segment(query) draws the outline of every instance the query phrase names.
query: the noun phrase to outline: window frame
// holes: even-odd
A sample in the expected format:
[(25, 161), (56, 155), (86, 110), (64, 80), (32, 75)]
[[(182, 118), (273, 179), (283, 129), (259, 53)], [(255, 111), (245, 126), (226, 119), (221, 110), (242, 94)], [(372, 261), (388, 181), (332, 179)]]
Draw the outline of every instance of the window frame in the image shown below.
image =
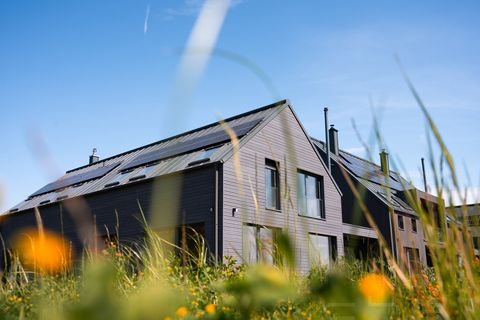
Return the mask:
[(415, 218), (411, 218), (411, 228), (413, 233), (417, 233), (418, 231), (417, 226), (418, 228), (417, 223), (417, 222)]
[[(275, 227), (253, 224), (249, 223), (245, 223), (243, 226), (244, 237), (242, 251), (243, 258), (245, 263), (250, 264), (264, 263), (272, 265), (278, 265), (277, 239), (278, 235), (283, 229)], [(251, 231), (253, 231), (253, 243), (251, 240)], [(264, 237), (270, 233), (271, 239)], [(256, 252), (251, 252), (253, 248)], [(268, 251), (270, 248), (271, 252)]]
[[(265, 208), (269, 210), (277, 211), (281, 211), (281, 198), (280, 177), (279, 162), (269, 159), (265, 159), (265, 165), (264, 169), (265, 179)], [(272, 192), (276, 189), (275, 196), (276, 200), (276, 206), (269, 206), (268, 198), (267, 196), (268, 192), (268, 188), (272, 188)], [(274, 181), (276, 185), (272, 186), (267, 184), (267, 178), (271, 181)], [(274, 174), (273, 180), (271, 175), (267, 177), (267, 173)]]
[[(320, 175), (309, 172), (301, 169), (297, 169), (297, 212), (299, 216), (311, 218), (321, 220), (326, 220), (325, 199), (324, 181), (324, 177)], [(301, 212), (299, 202), (300, 198), (299, 196), (300, 192), (299, 183), (299, 178), (300, 174), (306, 177), (314, 178), (315, 182), (316, 190), (315, 189), (316, 200), (320, 202), (318, 206), (319, 210), (319, 216), (313, 216), (308, 214), (308, 196), (309, 192), (307, 189), (307, 179), (303, 178), (304, 187), (303, 185), (304, 195), (304, 204), (306, 212)]]

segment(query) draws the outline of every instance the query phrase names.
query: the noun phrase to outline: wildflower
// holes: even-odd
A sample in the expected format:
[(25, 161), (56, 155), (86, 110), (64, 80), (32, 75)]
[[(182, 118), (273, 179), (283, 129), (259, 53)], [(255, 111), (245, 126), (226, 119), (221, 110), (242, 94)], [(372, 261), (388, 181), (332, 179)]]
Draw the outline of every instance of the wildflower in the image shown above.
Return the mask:
[(430, 293), (434, 298), (438, 298), (440, 295), (438, 288), (432, 286), (432, 287), (428, 289), (430, 289)]
[(331, 313), (331, 312), (328, 308), (326, 311), (327, 316), (328, 315), (332, 314)]
[(185, 317), (188, 313), (188, 312), (187, 308), (182, 306), (183, 307), (179, 307), (176, 311), (176, 315), (181, 318)]
[(205, 306), (205, 312), (209, 314), (214, 314), (216, 310), (216, 305), (210, 303)]
[(371, 303), (378, 304), (384, 302), (390, 295), (393, 289), (391, 284), (387, 278), (383, 275), (379, 274), (368, 274), (360, 279), (358, 285), (360, 291), (367, 301)]
[(35, 268), (43, 272), (56, 272), (70, 265), (69, 246), (62, 236), (50, 231), (39, 231), (36, 229), (29, 229), (17, 235), (17, 237), (14, 242), (17, 249), (25, 265), (31, 267)]

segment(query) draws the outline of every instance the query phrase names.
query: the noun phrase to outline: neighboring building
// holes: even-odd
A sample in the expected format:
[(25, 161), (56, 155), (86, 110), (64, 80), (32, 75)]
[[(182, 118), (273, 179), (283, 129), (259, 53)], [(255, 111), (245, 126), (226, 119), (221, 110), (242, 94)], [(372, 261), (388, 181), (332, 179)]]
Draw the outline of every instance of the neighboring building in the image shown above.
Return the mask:
[[(329, 131), (331, 167), (331, 172), (342, 192), (342, 214), (345, 255), (360, 258), (379, 255), (377, 236), (370, 227), (364, 212), (360, 209), (358, 202), (343, 173), (348, 177), (362, 196), (364, 202), (387, 244), (398, 261), (402, 261), (403, 256), (408, 265), (412, 265), (419, 261), (425, 265), (428, 261), (422, 226), (417, 214), (408, 203), (406, 193), (409, 192), (423, 201), (430, 203), (436, 199), (432, 196), (416, 189), (396, 172), (390, 170), (388, 155), (385, 151), (380, 153), (381, 166), (339, 149), (338, 136), (338, 131), (332, 126)], [(325, 142), (311, 138), (326, 162)]]
[[(154, 230), (174, 235), (176, 242), (180, 244), (183, 232), (179, 232), (179, 226), (190, 226), (205, 237), (209, 252), (219, 260), (225, 256), (232, 256), (239, 261), (248, 262), (264, 261), (275, 262), (275, 238), (280, 230), (290, 233), (295, 247), (297, 267), (302, 272), (319, 263), (327, 264), (337, 256), (344, 256), (344, 243), (341, 192), (326, 167), (317, 149), (305, 131), (288, 101), (284, 100), (225, 120), (226, 125), (238, 135), (238, 151), (220, 123), (215, 123), (102, 160), (92, 154), (90, 164), (68, 171), (63, 177), (33, 193), (30, 197), (3, 215), (0, 232), (8, 248), (14, 235), (23, 228), (36, 225), (35, 208), (39, 210), (45, 228), (60, 232), (69, 239), (77, 252), (81, 251), (94, 232), (99, 238), (116, 237), (122, 241), (136, 241), (144, 236), (141, 220), (141, 211)], [(410, 228), (409, 219), (415, 219), (415, 214), (406, 209), (397, 211), (405, 218), (405, 228)], [(420, 254), (424, 257), (424, 249), (419, 248)], [(418, 239), (422, 229), (418, 226)]]
[(480, 203), (474, 203), (472, 204), (464, 205), (460, 205), (449, 208), (452, 211), (448, 211), (455, 214), (455, 218), (459, 225), (462, 225), (465, 214), (466, 224), (471, 234), (476, 255), (478, 256), (479, 249), (480, 235)]

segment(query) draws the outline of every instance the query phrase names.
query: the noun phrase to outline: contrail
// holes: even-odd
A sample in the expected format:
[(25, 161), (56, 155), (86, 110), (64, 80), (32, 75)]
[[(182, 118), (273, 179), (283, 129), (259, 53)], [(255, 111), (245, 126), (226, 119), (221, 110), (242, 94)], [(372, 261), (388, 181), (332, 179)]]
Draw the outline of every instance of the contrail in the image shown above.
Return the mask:
[(148, 23), (150, 12), (150, 1), (147, 5), (145, 17), (144, 24), (144, 34), (146, 34), (148, 30)]

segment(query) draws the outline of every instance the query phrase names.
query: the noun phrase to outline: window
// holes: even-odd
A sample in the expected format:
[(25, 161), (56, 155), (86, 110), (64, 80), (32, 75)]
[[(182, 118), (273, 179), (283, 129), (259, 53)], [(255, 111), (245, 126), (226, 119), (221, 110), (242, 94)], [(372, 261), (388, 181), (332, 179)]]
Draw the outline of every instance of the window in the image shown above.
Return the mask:
[(333, 258), (333, 254), (334, 250), (333, 249), (334, 237), (330, 237), (316, 234), (308, 234), (309, 242), (309, 259), (310, 267), (319, 266), (329, 266)]
[(419, 250), (418, 248), (414, 248), (404, 247), (405, 253), (406, 262), (409, 269), (416, 269), (419, 265), (420, 262), (419, 257)]
[(417, 228), (416, 219), (412, 218), (411, 221), (412, 231), (415, 233), (417, 233)]
[(188, 166), (191, 166), (199, 164), (210, 161), (210, 158), (219, 150), (221, 146), (215, 146), (203, 150), (198, 156), (195, 160), (189, 163)]
[(275, 228), (270, 228), (262, 226), (252, 225), (244, 225), (244, 236), (243, 253), (245, 262), (250, 264), (259, 263), (273, 264), (275, 260), (276, 250), (275, 241), (276, 235), (279, 230)]
[(324, 200), (323, 177), (319, 177), (303, 172), (299, 171), (297, 174), (297, 209), (299, 214), (301, 215), (325, 219)]
[[(202, 248), (202, 244), (201, 239), (205, 239), (205, 225), (202, 221), (202, 223), (198, 223), (181, 225), (176, 228), (176, 243), (178, 246), (180, 248), (191, 254), (193, 257), (197, 257), (201, 252)], [(178, 250), (178, 255), (182, 257), (184, 256), (180, 250)]]
[(127, 169), (129, 170), (122, 171), (117, 174), (113, 179), (104, 186), (105, 188), (115, 186), (119, 184), (128, 176), (129, 176), (133, 169)]
[(133, 177), (129, 178), (129, 181), (133, 181), (140, 180), (145, 178), (153, 171), (157, 168), (157, 164), (159, 163), (153, 163), (151, 164), (150, 164), (140, 168), (139, 170), (135, 172)]
[(404, 230), (404, 225), (403, 216), (399, 215), (397, 216), (398, 222), (398, 226), (400, 230)]
[(279, 180), (278, 163), (270, 160), (266, 160), (265, 171), (266, 198), (266, 208), (280, 210), (280, 193)]

